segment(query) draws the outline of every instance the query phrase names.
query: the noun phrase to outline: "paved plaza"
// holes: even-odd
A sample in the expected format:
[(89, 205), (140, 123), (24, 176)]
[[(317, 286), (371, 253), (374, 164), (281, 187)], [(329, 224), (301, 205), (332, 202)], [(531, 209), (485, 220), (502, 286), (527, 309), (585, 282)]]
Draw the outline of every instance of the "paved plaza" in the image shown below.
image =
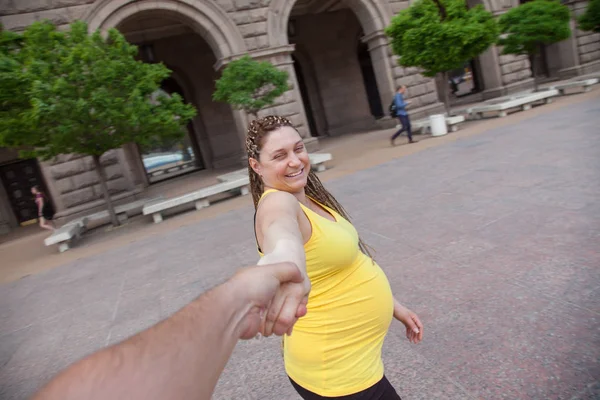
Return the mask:
[[(348, 209), (365, 241), (376, 249), (376, 259), (387, 274), (396, 297), (418, 313), (425, 325), (424, 343), (414, 347), (405, 339), (402, 325), (394, 321), (383, 348), (386, 374), (403, 399), (599, 399), (600, 395), (600, 104), (596, 98), (435, 147), (327, 182), (328, 187)], [(167, 316), (241, 267), (257, 260), (252, 228), (253, 208), (245, 206), (202, 221), (97, 254), (0, 286), (0, 399), (25, 399), (60, 369), (92, 351), (121, 340)], [(286, 379), (277, 338), (239, 343), (218, 385), (214, 399), (299, 399)]]

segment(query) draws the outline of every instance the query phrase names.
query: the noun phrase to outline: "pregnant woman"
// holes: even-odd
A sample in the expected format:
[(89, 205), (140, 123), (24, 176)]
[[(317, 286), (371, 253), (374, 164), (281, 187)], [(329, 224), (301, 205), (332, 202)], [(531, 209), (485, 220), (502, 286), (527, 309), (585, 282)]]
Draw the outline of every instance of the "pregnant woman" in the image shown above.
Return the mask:
[(250, 122), (246, 141), (251, 188), (256, 210), (255, 221), (256, 238), (261, 256), (260, 265), (290, 260), (297, 265), (305, 278), (304, 285), (290, 286), (274, 299), (266, 313), (263, 331), (266, 336), (282, 332), (276, 321), (293, 321), (306, 304), (307, 314), (296, 322), (292, 335), (285, 337), (284, 344), (285, 369), (293, 386), (303, 399), (396, 400), (400, 398), (385, 376), (381, 355), (384, 339), (393, 317), (405, 324), (407, 337), (413, 343), (420, 343), (423, 333), (423, 327), (417, 316), (394, 298), (386, 275), (373, 260), (343, 208), (323, 186), (317, 176), (311, 170), (307, 151), (299, 134), (287, 119), (274, 115)]

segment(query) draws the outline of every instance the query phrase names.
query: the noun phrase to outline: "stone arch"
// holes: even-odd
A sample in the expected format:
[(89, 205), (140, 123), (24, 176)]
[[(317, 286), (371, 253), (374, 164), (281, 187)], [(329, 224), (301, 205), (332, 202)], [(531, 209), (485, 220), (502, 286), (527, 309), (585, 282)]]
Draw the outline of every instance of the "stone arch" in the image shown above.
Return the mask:
[(160, 12), (189, 26), (197, 33), (204, 38), (216, 55), (217, 60), (222, 60), (247, 51), (245, 43), (236, 25), (219, 6), (211, 0), (99, 0), (94, 3), (84, 19), (88, 24), (91, 31), (99, 29), (103, 31), (116, 27), (132, 15), (144, 12)]
[[(380, 98), (382, 104), (388, 104), (393, 97), (395, 90), (395, 80), (393, 67), (394, 61), (389, 52), (388, 39), (384, 30), (391, 20), (393, 13), (388, 2), (373, 0), (343, 0), (343, 4), (347, 6), (355, 17), (362, 30), (362, 35), (357, 39), (367, 44), (375, 74), (376, 83)], [(289, 45), (288, 26), (291, 14), (297, 0), (272, 0), (269, 7), (267, 26), (269, 44), (273, 48), (287, 49), (296, 56), (295, 48), (299, 44)], [(337, 127), (334, 122), (330, 121), (325, 125), (329, 127), (326, 133), (336, 134), (344, 129), (340, 130), (341, 123), (337, 120)], [(367, 124), (376, 125), (375, 119), (369, 112), (369, 116), (365, 115), (363, 120), (356, 122), (365, 128)], [(296, 99), (302, 99), (301, 94), (298, 89), (294, 89)], [(295, 71), (291, 70), (292, 80), (296, 81)], [(303, 115), (307, 115), (300, 100)]]
[[(390, 22), (393, 15), (388, 3), (375, 0), (345, 0), (344, 2), (356, 15), (359, 20), (364, 31), (365, 35), (371, 35), (377, 32), (382, 32)], [(289, 44), (287, 28), (291, 12), (297, 0), (273, 0), (269, 6), (268, 25), (268, 34), (269, 42), (272, 47), (281, 46)]]

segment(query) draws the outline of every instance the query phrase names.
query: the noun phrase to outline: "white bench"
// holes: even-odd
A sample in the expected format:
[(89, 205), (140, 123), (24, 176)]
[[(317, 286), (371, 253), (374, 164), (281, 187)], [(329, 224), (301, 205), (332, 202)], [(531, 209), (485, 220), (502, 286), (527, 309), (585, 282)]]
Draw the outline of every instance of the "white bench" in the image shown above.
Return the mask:
[(235, 180), (249, 176), (248, 175), (248, 171), (247, 167), (242, 169), (238, 170), (225, 174), (218, 176), (217, 179), (220, 182), (227, 182)]
[[(420, 131), (420, 133), (424, 134), (429, 132), (431, 128), (431, 123), (429, 118), (426, 118), (412, 122), (411, 123), (411, 128), (413, 132)], [(465, 121), (465, 117), (462, 115), (458, 115), (456, 116), (445, 117), (446, 122), (448, 129), (452, 132), (456, 132), (459, 128), (460, 124)], [(400, 125), (397, 125), (396, 129), (400, 129)]]
[(317, 172), (321, 172), (325, 170), (326, 169), (325, 164), (325, 162), (333, 160), (332, 159), (332, 155), (329, 153), (311, 153), (313, 154), (309, 154), (309, 158), (311, 165), (311, 166), (315, 168)]
[[(69, 249), (71, 241), (75, 238), (79, 238), (86, 231), (89, 224), (109, 217), (108, 209), (96, 213), (78, 218), (68, 222), (60, 228), (54, 231), (51, 236), (45, 239), (44, 244), (48, 246), (59, 244), (59, 250), (61, 253)], [(163, 199), (163, 195), (150, 200), (146, 199), (138, 200), (127, 204), (116, 206), (115, 211), (120, 222), (126, 221), (128, 214), (133, 214), (141, 212), (142, 208), (146, 203)]]
[(70, 247), (71, 242), (75, 239), (79, 239), (85, 228), (82, 223), (74, 223), (69, 225), (66, 225), (54, 231), (52, 235), (44, 240), (45, 245), (49, 246), (57, 244), (60, 246), (58, 248), (60, 253), (67, 251)]
[[(129, 216), (141, 213), (144, 205), (151, 202), (164, 199), (164, 196), (161, 195), (150, 199), (142, 199), (114, 207), (115, 213), (120, 223), (125, 222)], [(68, 222), (64, 226), (75, 224), (82, 225), (84, 232), (87, 228), (88, 224), (100, 221), (101, 220), (110, 218), (108, 210), (103, 210), (90, 215), (84, 216)]]
[(497, 113), (497, 117), (506, 117), (509, 109), (516, 109), (518, 108), (523, 111), (531, 109), (533, 103), (542, 101), (547, 104), (552, 102), (552, 97), (557, 96), (560, 92), (555, 89), (551, 89), (530, 93), (526, 92), (487, 101), (482, 104), (467, 109), (467, 112), (476, 119), (482, 119), (484, 113)]
[(143, 210), (143, 215), (152, 215), (154, 222), (159, 224), (163, 219), (163, 212), (167, 210), (187, 204), (194, 203), (197, 210), (210, 206), (208, 198), (215, 195), (227, 192), (238, 191), (243, 195), (249, 194), (249, 179), (247, 176), (233, 180), (219, 183), (184, 195), (169, 199), (150, 202), (144, 205)]
[(564, 95), (566, 90), (576, 88), (581, 88), (584, 92), (588, 92), (591, 90), (591, 86), (599, 82), (599, 78), (591, 78), (593, 79), (580, 80), (567, 82), (554, 85), (548, 87), (547, 90), (558, 90), (560, 95)]

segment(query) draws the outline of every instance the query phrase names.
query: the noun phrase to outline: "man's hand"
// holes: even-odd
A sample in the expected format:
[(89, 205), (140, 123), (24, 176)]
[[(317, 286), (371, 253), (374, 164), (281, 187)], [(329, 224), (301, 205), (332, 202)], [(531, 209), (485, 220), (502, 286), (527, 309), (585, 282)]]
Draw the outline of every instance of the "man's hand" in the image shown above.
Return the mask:
[[(254, 337), (260, 332), (266, 336), (271, 334), (282, 335), (286, 333), (290, 333), (297, 319), (305, 315), (307, 299), (305, 284), (305, 279), (298, 268), (292, 263), (278, 263), (241, 269), (230, 281), (231, 289), (235, 291), (235, 295), (243, 297), (243, 302), (248, 305), (245, 309), (239, 328), (239, 338), (244, 339), (250, 339)], [(267, 333), (265, 329), (265, 318), (271, 323), (271, 331)]]

